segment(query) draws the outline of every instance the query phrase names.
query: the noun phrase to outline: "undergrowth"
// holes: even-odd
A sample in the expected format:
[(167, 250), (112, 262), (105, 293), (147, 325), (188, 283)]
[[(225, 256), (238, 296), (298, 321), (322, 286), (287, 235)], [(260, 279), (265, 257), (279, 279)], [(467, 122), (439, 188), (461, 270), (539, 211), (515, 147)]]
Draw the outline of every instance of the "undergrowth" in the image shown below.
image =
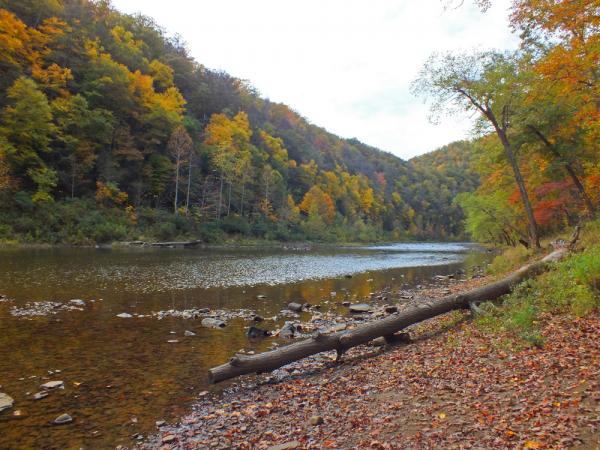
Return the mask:
[[(569, 315), (573, 317), (584, 317), (598, 309), (600, 305), (600, 220), (586, 224), (580, 239), (580, 247), (583, 251), (571, 255), (562, 261), (553, 264), (551, 270), (533, 279), (529, 279), (522, 283), (509, 295), (505, 296), (500, 307), (490, 302), (480, 306), (487, 313), (476, 320), (477, 326), (486, 331), (505, 334), (516, 346), (527, 345), (542, 346), (544, 341), (541, 331), (544, 320), (552, 315)], [(499, 274), (501, 270), (506, 272), (517, 267), (532, 255), (527, 251), (512, 249), (492, 262), (491, 273)]]

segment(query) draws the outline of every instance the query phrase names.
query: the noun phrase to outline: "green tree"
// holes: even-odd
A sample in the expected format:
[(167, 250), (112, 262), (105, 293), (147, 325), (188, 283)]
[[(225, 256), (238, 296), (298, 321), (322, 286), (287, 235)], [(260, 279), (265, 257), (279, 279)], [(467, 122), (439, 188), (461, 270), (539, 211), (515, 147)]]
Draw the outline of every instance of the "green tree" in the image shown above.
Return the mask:
[(524, 178), (519, 167), (513, 146), (509, 136), (509, 129), (522, 99), (520, 95), (525, 90), (519, 78), (518, 65), (515, 55), (492, 52), (476, 52), (472, 54), (455, 55), (451, 54), (441, 55), (433, 55), (426, 63), (412, 86), (413, 92), (433, 99), (431, 110), (434, 115), (456, 111), (477, 112), (480, 116), (479, 128), (484, 133), (491, 131), (495, 133), (501, 142), (506, 156), (512, 169), (529, 225), (529, 244), (533, 247), (540, 248), (538, 228)]
[[(38, 87), (34, 81), (26, 77), (19, 77), (7, 92), (9, 103), (2, 112), (2, 124), (0, 128), (0, 134), (6, 143), (6, 152), (8, 160), (14, 174), (29, 181), (29, 187), (34, 187), (49, 195), (48, 191), (52, 186), (50, 173), (55, 172), (45, 166), (44, 156), (52, 151), (51, 141), (56, 131), (49, 102), (44, 93)], [(40, 194), (39, 199), (45, 196)]]

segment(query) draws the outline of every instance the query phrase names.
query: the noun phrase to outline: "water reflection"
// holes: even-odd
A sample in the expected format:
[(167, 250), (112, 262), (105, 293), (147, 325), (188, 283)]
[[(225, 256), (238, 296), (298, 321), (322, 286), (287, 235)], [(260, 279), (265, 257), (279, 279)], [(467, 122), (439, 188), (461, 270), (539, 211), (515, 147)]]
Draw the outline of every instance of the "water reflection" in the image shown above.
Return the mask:
[[(21, 448), (109, 447), (130, 443), (134, 433), (152, 431), (156, 420), (173, 419), (183, 414), (200, 391), (210, 388), (204, 383), (207, 369), (224, 361), (239, 348), (265, 350), (269, 342), (250, 344), (245, 337), (243, 320), (234, 320), (223, 330), (200, 328), (199, 321), (168, 318), (160, 321), (152, 318), (118, 319), (116, 313), (145, 314), (157, 310), (200, 308), (253, 309), (265, 317), (273, 316), (290, 301), (320, 303), (324, 310), (343, 310), (338, 304), (345, 299), (358, 300), (385, 286), (417, 285), (437, 274), (445, 274), (483, 262), (486, 257), (464, 245), (448, 244), (404, 244), (400, 245), (351, 248), (323, 248), (297, 254), (276, 249), (134, 250), (99, 251), (91, 249), (0, 250), (0, 292), (13, 298), (18, 306), (28, 301), (85, 299), (85, 309), (26, 320), (10, 316), (10, 304), (0, 303), (0, 390), (15, 398), (14, 410), (0, 413), (0, 448)], [(42, 382), (49, 380), (64, 380), (66, 389), (52, 392), (49, 397), (36, 401), (30, 398)], [(74, 424), (61, 427), (49, 425), (53, 419), (65, 412), (74, 416)], [(15, 420), (11, 413), (18, 409), (23, 413)], [(197, 336), (185, 337), (184, 330), (193, 331)], [(275, 328), (277, 323), (265, 322), (267, 328)], [(265, 299), (256, 299), (258, 294), (266, 295)]]

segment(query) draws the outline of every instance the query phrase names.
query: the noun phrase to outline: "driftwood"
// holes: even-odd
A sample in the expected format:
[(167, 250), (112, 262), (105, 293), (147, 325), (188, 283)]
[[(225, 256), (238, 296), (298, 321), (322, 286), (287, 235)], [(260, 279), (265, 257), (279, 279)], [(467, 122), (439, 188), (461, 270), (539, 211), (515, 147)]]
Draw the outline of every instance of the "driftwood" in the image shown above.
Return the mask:
[(153, 242), (138, 241), (124, 242), (120, 245), (133, 246), (149, 247), (170, 248), (193, 248), (198, 246), (202, 244), (202, 241), (198, 240), (193, 241), (184, 241), (162, 242)]
[(322, 352), (336, 350), (339, 358), (349, 349), (382, 336), (388, 338), (409, 326), (454, 310), (471, 309), (480, 302), (495, 300), (511, 292), (515, 286), (524, 280), (543, 272), (549, 264), (565, 257), (573, 247), (579, 235), (578, 227), (570, 243), (566, 245), (561, 245), (539, 261), (528, 264), (513, 272), (504, 279), (479, 287), (464, 293), (454, 294), (438, 299), (423, 302), (380, 320), (365, 324), (350, 330), (326, 334), (316, 333), (310, 338), (267, 352), (255, 355), (236, 355), (227, 363), (210, 369), (208, 375), (209, 383), (216, 383), (245, 374), (269, 372), (297, 360)]

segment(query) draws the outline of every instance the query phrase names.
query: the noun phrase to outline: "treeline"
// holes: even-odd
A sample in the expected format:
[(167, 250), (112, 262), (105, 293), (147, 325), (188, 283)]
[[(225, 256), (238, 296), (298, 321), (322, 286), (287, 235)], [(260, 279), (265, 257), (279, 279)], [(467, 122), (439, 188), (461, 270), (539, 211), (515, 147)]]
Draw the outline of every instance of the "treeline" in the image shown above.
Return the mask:
[(418, 159), (419, 163), (435, 166), (447, 176), (457, 172), (474, 171), (480, 175), (481, 185), (473, 192), (465, 191), (455, 199), (466, 213), (466, 230), (477, 240), (515, 245), (520, 243), (532, 248), (539, 247), (541, 235), (554, 233), (583, 219), (597, 215), (600, 193), (600, 12), (597, 0), (563, 1), (529, 0), (514, 0), (511, 13), (511, 26), (521, 35), (521, 47), (515, 52), (482, 51), (465, 54), (434, 54), (425, 65), (413, 86), (414, 92), (429, 99), (435, 116), (457, 112), (469, 112), (479, 118), (475, 130), (481, 137), (464, 149), (454, 145)]
[(308, 122), (288, 107), (262, 98), (248, 83), (224, 73), (208, 69), (191, 58), (183, 42), (166, 34), (152, 19), (144, 16), (119, 14), (108, 1), (70, 0), (0, 0), (0, 239), (79, 243), (137, 238), (169, 239), (183, 235), (215, 242), (228, 234), (271, 239), (359, 240), (463, 237), (461, 208), (451, 202), (458, 193), (475, 189), (478, 178), (448, 175), (424, 165), (407, 162), (352, 139), (341, 139)]

